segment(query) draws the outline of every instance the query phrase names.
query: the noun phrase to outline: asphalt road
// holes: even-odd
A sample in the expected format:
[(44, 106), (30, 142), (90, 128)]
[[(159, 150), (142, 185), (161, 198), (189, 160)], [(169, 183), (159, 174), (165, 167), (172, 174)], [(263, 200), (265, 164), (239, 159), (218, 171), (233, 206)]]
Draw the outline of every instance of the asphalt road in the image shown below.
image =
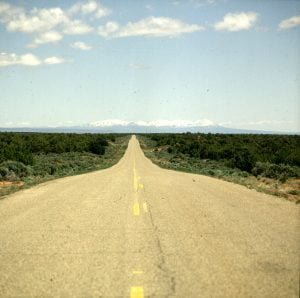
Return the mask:
[(160, 169), (144, 157), (137, 140), (133, 137), (125, 154), (119, 163), (110, 169), (56, 180), (14, 194), (0, 201), (0, 297), (7, 297), (208, 297), (299, 297), (299, 205), (232, 184), (208, 177)]

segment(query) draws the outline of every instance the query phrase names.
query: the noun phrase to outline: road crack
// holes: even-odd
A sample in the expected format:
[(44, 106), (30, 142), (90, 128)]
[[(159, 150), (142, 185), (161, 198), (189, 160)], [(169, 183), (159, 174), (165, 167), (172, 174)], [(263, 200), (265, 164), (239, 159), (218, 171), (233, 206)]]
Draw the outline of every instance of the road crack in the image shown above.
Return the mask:
[(170, 292), (167, 295), (167, 297), (175, 295), (176, 291), (176, 279), (174, 275), (174, 272), (167, 267), (165, 256), (162, 247), (160, 239), (158, 235), (159, 227), (155, 224), (152, 213), (151, 208), (149, 208), (149, 212), (150, 220), (152, 227), (154, 228), (155, 234), (156, 245), (158, 249), (159, 253), (159, 263), (157, 264), (157, 268), (164, 273), (165, 277), (168, 279), (169, 283), (169, 288)]

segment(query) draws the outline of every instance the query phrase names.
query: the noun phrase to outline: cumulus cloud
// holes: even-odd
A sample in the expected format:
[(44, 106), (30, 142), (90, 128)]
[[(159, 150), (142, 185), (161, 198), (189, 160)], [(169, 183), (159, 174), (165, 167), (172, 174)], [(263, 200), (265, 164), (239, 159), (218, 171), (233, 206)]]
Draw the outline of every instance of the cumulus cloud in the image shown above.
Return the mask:
[(113, 38), (120, 37), (138, 36), (161, 37), (175, 37), (185, 33), (190, 33), (203, 30), (203, 27), (195, 24), (186, 24), (180, 20), (164, 17), (154, 17), (152, 16), (134, 23), (131, 22), (124, 26), (120, 26), (117, 22), (109, 22), (105, 25), (100, 27), (99, 28), (98, 32), (100, 36)]
[(0, 67), (3, 67), (15, 65), (34, 66), (36, 66), (44, 64), (57, 64), (66, 62), (66, 60), (62, 58), (56, 57), (50, 57), (43, 60), (42, 60), (36, 56), (30, 53), (22, 55), (18, 55), (14, 53), (7, 53), (4, 52), (0, 53)]
[(77, 35), (90, 33), (93, 29), (92, 27), (85, 23), (80, 20), (72, 20), (74, 21), (69, 21), (64, 24), (64, 26), (63, 33), (71, 35)]
[(235, 31), (248, 30), (254, 26), (258, 19), (258, 14), (254, 12), (241, 12), (239, 13), (229, 13), (224, 16), (223, 20), (214, 24), (215, 31), (216, 30), (230, 31), (234, 32)]
[(39, 34), (38, 37), (35, 38), (32, 44), (29, 44), (28, 47), (35, 47), (42, 44), (49, 43), (55, 43), (61, 40), (63, 37), (59, 32), (55, 31), (47, 31), (49, 32), (44, 32)]
[(66, 62), (66, 60), (65, 59), (60, 57), (52, 56), (53, 57), (49, 57), (45, 59), (44, 58), (44, 63), (50, 65), (57, 64), (61, 64)]
[(222, 0), (176, 0), (171, 3), (176, 6), (182, 5), (188, 3), (192, 5), (196, 8), (202, 7), (204, 6), (213, 5)]
[(35, 66), (40, 65), (42, 62), (39, 58), (32, 54), (26, 54), (19, 56), (13, 53), (8, 53), (2, 52), (0, 55), (0, 67), (10, 66), (20, 64), (18, 65)]
[(106, 38), (116, 34), (118, 31), (120, 27), (118, 23), (116, 22), (107, 22), (104, 26), (100, 26), (98, 31), (99, 35)]
[(101, 18), (110, 14), (112, 12), (111, 11), (100, 3), (96, 1), (90, 1), (86, 2), (83, 2), (77, 3), (70, 8), (69, 10), (69, 14), (72, 15), (77, 13), (86, 14), (93, 14), (93, 16), (97, 18)]
[(280, 30), (284, 30), (299, 26), (300, 26), (300, 15), (296, 16), (294, 16), (290, 18), (283, 20), (279, 23), (279, 28)]
[(92, 48), (91, 46), (86, 44), (86, 43), (78, 41), (79, 42), (75, 42), (70, 45), (73, 48), (82, 50), (86, 51), (87, 50), (91, 50)]
[[(63, 38), (63, 34), (77, 35), (78, 34), (86, 34), (92, 32), (93, 28), (82, 20), (72, 19), (68, 11), (59, 7), (47, 8), (34, 8), (28, 11), (23, 8), (4, 2), (0, 2), (0, 22), (4, 24), (7, 30), (11, 32), (21, 32), (31, 34), (35, 34), (36, 36), (34, 40), (28, 47), (35, 47), (40, 44), (58, 42)], [(95, 1), (90, 1), (88, 2), (74, 5), (84, 14), (90, 13), (94, 13), (95, 16), (99, 16), (104, 13), (105, 9), (104, 7)]]
[(54, 28), (60, 24), (68, 21), (68, 18), (64, 12), (61, 8), (37, 9), (36, 8), (32, 9), (28, 14), (21, 8), (16, 7), (6, 3), (2, 3), (2, 8), (6, 6), (6, 10), (0, 10), (0, 18), (1, 22), (5, 24), (8, 31), (17, 31), (27, 33), (41, 32), (48, 31)]
[(0, 2), (0, 20), (3, 24), (4, 23), (8, 22), (14, 18), (17, 18), (19, 15), (24, 14), (24, 9), (16, 6), (13, 6), (8, 3), (4, 2)]

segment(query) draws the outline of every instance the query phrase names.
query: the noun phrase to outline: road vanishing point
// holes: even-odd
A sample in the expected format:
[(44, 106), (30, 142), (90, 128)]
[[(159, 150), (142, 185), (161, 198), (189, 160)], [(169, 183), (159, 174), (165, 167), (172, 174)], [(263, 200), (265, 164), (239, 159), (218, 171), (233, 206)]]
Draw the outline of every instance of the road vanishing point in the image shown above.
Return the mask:
[(245, 187), (204, 176), (161, 169), (145, 157), (135, 136), (129, 142), (128, 149), (119, 163), (108, 169), (52, 181), (15, 193), (0, 201), (0, 297), (185, 297), (299, 297), (299, 209), (297, 205), (283, 199), (256, 192)]

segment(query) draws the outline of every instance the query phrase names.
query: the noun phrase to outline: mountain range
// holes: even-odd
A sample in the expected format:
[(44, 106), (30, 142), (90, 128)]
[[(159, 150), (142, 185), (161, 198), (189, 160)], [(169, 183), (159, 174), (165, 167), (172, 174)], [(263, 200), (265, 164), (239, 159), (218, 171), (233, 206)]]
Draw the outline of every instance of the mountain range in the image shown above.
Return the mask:
[(0, 128), (0, 131), (15, 132), (36, 132), (59, 133), (184, 133), (188, 132), (195, 133), (209, 133), (232, 134), (298, 134), (300, 133), (257, 130), (252, 130), (232, 128), (219, 125), (212, 125), (209, 123), (177, 123), (177, 124), (166, 122), (159, 123), (143, 122), (107, 121), (100, 121), (84, 125), (51, 127), (47, 126), (43, 127), (4, 127)]

